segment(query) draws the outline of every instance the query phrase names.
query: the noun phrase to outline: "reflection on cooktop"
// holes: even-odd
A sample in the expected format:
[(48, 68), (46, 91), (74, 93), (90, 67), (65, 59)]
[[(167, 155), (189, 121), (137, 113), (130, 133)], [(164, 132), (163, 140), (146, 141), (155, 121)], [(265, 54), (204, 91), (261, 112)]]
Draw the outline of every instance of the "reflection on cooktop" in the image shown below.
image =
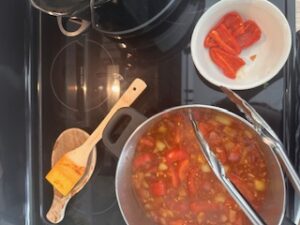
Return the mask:
[(53, 93), (59, 102), (68, 109), (75, 112), (82, 111), (88, 111), (100, 107), (107, 99), (108, 91), (107, 87), (108, 79), (114, 80), (118, 74), (115, 67), (113, 67), (113, 60), (108, 51), (103, 46), (92, 40), (77, 40), (69, 43), (61, 49), (55, 57), (52, 64), (50, 73), (51, 79), (50, 77), (51, 86)]

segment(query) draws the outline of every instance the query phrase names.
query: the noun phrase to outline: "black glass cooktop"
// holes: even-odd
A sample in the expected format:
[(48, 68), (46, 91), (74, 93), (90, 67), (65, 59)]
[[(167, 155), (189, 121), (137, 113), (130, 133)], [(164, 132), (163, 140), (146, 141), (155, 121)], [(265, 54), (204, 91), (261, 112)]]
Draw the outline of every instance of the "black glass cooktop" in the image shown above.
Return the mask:
[[(77, 37), (69, 38), (60, 33), (55, 18), (45, 14), (39, 14), (39, 35), (36, 41), (40, 44), (35, 56), (39, 59), (37, 74), (32, 79), (37, 85), (35, 102), (37, 107), (34, 113), (37, 119), (33, 125), (34, 133), (34, 144), (32, 152), (32, 163), (33, 183), (31, 190), (35, 196), (31, 203), (31, 208), (40, 212), (39, 214), (33, 213), (31, 218), (34, 224), (49, 224), (45, 216), (50, 206), (53, 192), (51, 186), (45, 181), (44, 177), (50, 168), (51, 151), (55, 140), (62, 131), (68, 128), (77, 127), (92, 132), (134, 78), (139, 77), (147, 83), (148, 87), (143, 95), (132, 106), (148, 117), (170, 107), (186, 104), (205, 104), (219, 106), (239, 114), (234, 105), (230, 103), (219, 89), (203, 80), (196, 70), (193, 64), (189, 44), (194, 25), (205, 10), (217, 1), (208, 0), (204, 1), (195, 0), (177, 1), (161, 1), (158, 5), (149, 4), (149, 8), (144, 8), (139, 15), (135, 14), (135, 19), (128, 16), (128, 20), (123, 20), (104, 13), (99, 13), (97, 23), (101, 24), (98, 31), (91, 29)], [(97, 163), (94, 174), (85, 188), (71, 200), (67, 208), (65, 218), (61, 225), (118, 225), (125, 224), (121, 214), (115, 197), (114, 180), (117, 159), (108, 152), (101, 142), (97, 146)], [(293, 60), (291, 56), (286, 65), (274, 79), (260, 87), (250, 90), (237, 92), (251, 103), (284, 141), (289, 151), (294, 142), (292, 135), (295, 128), (292, 123), (294, 116), (294, 106), (291, 102), (289, 89), (293, 88), (292, 76), (293, 70)], [(294, 27), (294, 14), (290, 11), (295, 6), (288, 1), (273, 1), (286, 14), (292, 27)], [(167, 6), (172, 8), (156, 21), (147, 24), (148, 20), (164, 10)], [(128, 5), (119, 6), (113, 5), (113, 0), (106, 8), (127, 7), (128, 12), (138, 5), (131, 5), (133, 1), (128, 1)], [(295, 155), (294, 151), (289, 153), (293, 159)], [(134, 27), (145, 24), (139, 30)], [(98, 13), (105, 8), (99, 7)]]

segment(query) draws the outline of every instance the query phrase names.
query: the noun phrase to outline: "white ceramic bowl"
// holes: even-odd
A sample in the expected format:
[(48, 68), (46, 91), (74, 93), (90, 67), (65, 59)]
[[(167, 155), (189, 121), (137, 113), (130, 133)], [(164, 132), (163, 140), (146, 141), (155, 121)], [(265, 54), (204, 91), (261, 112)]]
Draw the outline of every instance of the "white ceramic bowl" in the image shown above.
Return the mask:
[[(195, 66), (203, 77), (210, 82), (218, 86), (224, 86), (231, 89), (238, 90), (250, 89), (258, 86), (270, 80), (278, 73), (285, 63), (289, 55), (291, 47), (291, 31), (288, 23), (285, 17), (278, 8), (266, 0), (221, 0), (206, 11), (199, 20), (196, 25), (192, 36), (191, 45), (192, 56)], [(227, 78), (223, 73), (211, 60), (208, 49), (204, 47), (204, 39), (212, 27), (226, 14), (233, 11), (238, 12), (244, 20), (250, 19), (256, 22), (262, 31), (261, 39), (248, 48), (244, 49), (240, 55), (247, 64), (238, 71), (236, 79)], [(253, 55), (256, 55), (256, 59), (253, 61), (249, 58)]]

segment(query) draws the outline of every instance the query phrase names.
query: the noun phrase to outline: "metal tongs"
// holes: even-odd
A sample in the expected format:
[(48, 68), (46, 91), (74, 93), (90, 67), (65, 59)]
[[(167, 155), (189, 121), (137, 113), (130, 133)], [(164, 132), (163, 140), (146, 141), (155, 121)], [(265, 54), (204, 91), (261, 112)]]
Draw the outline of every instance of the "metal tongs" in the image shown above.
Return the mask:
[(226, 175), (225, 169), (218, 159), (217, 159), (215, 155), (211, 150), (196, 122), (195, 120), (191, 109), (189, 109), (188, 112), (189, 118), (191, 122), (197, 139), (203, 153), (211, 168), (216, 176), (227, 190), (228, 192), (235, 201), (240, 207), (247, 216), (252, 223), (253, 224), (258, 225), (262, 225), (266, 224), (263, 220), (252, 207), (247, 201), (245, 198), (239, 191)]
[(296, 172), (284, 151), (284, 147), (281, 141), (272, 129), (261, 116), (257, 113), (253, 107), (238, 95), (232, 91), (224, 87), (220, 87), (227, 96), (238, 108), (242, 113), (244, 113), (248, 121), (252, 123), (254, 128), (262, 138), (263, 142), (269, 146), (274, 152), (277, 155), (280, 162), (295, 190), (300, 194), (300, 180)]

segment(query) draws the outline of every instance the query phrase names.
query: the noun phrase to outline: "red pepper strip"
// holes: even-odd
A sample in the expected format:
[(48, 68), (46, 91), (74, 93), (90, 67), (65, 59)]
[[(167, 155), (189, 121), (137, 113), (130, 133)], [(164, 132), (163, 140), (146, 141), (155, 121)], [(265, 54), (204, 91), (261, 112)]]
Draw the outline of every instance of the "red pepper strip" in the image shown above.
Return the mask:
[(197, 192), (196, 180), (198, 175), (197, 176), (197, 172), (195, 168), (192, 168), (189, 172), (188, 174), (187, 185), (190, 196), (194, 196)]
[(167, 153), (166, 158), (168, 163), (174, 163), (172, 162), (182, 161), (188, 158), (188, 154), (184, 150), (178, 149), (175, 149), (171, 150), (171, 151)]
[(221, 18), (219, 22), (213, 28), (206, 37), (204, 43), (204, 45), (206, 48), (215, 47), (218, 45), (213, 39), (210, 34), (212, 30), (213, 30), (217, 29), (220, 24), (221, 24), (225, 25), (228, 30), (232, 33), (234, 32), (242, 26), (243, 26), (243, 20), (240, 15), (236, 12), (230, 12)]
[(170, 168), (168, 172), (169, 177), (170, 175), (172, 186), (175, 188), (177, 188), (179, 184), (179, 179), (174, 168)]
[(186, 179), (188, 171), (189, 165), (189, 160), (186, 160), (182, 161), (179, 165), (178, 170), (178, 174), (180, 181), (184, 181)]
[(233, 32), (232, 33), (235, 38), (245, 33), (245, 27), (243, 22), (242, 26), (241, 26)]
[(252, 205), (255, 198), (254, 193), (252, 193), (249, 189), (246, 184), (244, 184), (242, 180), (237, 176), (236, 175), (231, 173), (231, 174), (228, 175), (228, 176), (230, 179), (239, 190), (246, 198), (247, 200), (251, 202)]
[(140, 145), (145, 145), (143, 146), (149, 147), (151, 148), (155, 146), (155, 142), (153, 138), (151, 137), (144, 137), (140, 139)]
[(153, 155), (149, 153), (145, 153), (143, 154), (142, 154), (136, 157), (133, 162), (133, 167), (136, 169), (144, 166), (151, 162), (153, 158)]
[(236, 12), (230, 12), (223, 16), (224, 17), (220, 20), (220, 24), (224, 24), (228, 30), (232, 33), (233, 33), (238, 29), (243, 26), (243, 20), (241, 16)]
[(254, 43), (260, 39), (261, 35), (261, 31), (257, 24), (253, 21), (249, 20), (243, 24), (243, 28), (240, 29), (235, 32), (234, 35), (235, 36), (237, 41), (241, 47), (242, 48), (246, 48), (250, 46)]
[(245, 62), (240, 58), (236, 56), (232, 55), (229, 54), (222, 50), (218, 48), (211, 48), (209, 52), (210, 54), (210, 56), (213, 61), (223, 72), (228, 78), (234, 79), (236, 76), (237, 71), (244, 65), (245, 65)]
[(219, 204), (214, 203), (202, 202), (194, 202), (190, 204), (190, 209), (195, 213), (203, 212), (207, 212), (218, 211), (220, 209)]
[(180, 129), (176, 129), (175, 133), (174, 138), (175, 143), (178, 144), (181, 142), (181, 138), (182, 134), (181, 136), (181, 130)]
[(224, 24), (220, 24), (216, 29), (212, 30), (209, 34), (214, 40), (218, 45), (221, 48), (228, 53), (233, 55), (237, 55), (241, 52), (241, 48), (239, 45), (239, 44), (235, 38), (226, 27)]
[(210, 131), (214, 129), (207, 123), (201, 122), (200, 121), (198, 125), (201, 131), (205, 137), (207, 137)]
[(158, 197), (162, 196), (166, 194), (166, 189), (165, 185), (163, 181), (157, 181), (159, 182), (152, 183), (150, 186), (150, 190), (153, 195), (157, 197)]
[(217, 147), (216, 148), (216, 153), (217, 157), (223, 164), (227, 162), (227, 157), (226, 152), (223, 148)]
[(185, 225), (185, 221), (181, 219), (180, 219), (170, 222), (170, 225)]
[(204, 47), (208, 48), (212, 47), (216, 47), (217, 45), (217, 44), (213, 38), (211, 37), (210, 32), (206, 37), (204, 43)]

